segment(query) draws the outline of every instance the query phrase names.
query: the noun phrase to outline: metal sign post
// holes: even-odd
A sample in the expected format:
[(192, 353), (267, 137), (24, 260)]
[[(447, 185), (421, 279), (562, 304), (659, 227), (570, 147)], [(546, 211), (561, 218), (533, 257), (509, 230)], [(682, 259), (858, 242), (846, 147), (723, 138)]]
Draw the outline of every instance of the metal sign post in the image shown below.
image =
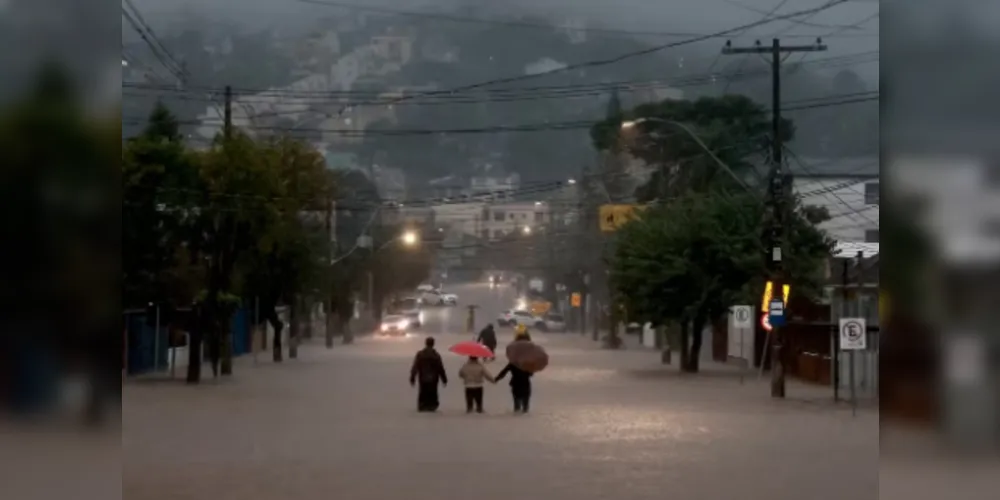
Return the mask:
[(745, 376), (749, 364), (746, 357), (745, 340), (748, 331), (752, 331), (753, 325), (753, 316), (752, 307), (748, 305), (739, 305), (732, 308), (732, 328), (739, 337), (740, 363), (740, 382), (742, 386), (745, 382)]
[(849, 375), (850, 393), (852, 408), (852, 414), (856, 416), (857, 409), (856, 374), (856, 351), (862, 351), (867, 349), (867, 333), (866, 320), (863, 318), (841, 318), (839, 322), (839, 338), (841, 350), (848, 351), (849, 357)]

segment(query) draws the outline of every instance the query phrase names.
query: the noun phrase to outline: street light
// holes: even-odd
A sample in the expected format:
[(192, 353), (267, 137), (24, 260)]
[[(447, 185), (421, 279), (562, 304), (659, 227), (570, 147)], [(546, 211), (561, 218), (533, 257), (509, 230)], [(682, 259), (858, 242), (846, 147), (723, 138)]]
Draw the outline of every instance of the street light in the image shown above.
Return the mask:
[(525, 226), (523, 229), (523, 233), (526, 235), (530, 235), (532, 231), (531, 227), (529, 226)]
[(742, 187), (748, 192), (754, 193), (737, 174), (710, 149), (694, 131), (686, 125), (680, 122), (654, 117), (644, 117), (634, 120), (626, 121), (621, 124), (621, 129), (624, 131), (633, 129), (643, 123), (657, 123), (669, 125), (679, 128), (688, 135), (720, 166)]
[(415, 231), (410, 230), (403, 233), (401, 239), (404, 245), (411, 246), (415, 245), (418, 242), (419, 238)]

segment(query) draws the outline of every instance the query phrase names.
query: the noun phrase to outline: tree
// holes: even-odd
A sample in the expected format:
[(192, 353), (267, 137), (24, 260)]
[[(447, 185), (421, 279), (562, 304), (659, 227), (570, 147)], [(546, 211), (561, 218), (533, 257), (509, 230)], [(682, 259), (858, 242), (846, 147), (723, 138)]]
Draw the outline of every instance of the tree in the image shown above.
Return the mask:
[(123, 302), (126, 307), (143, 307), (149, 302), (170, 303), (179, 306), (189, 306), (194, 296), (190, 280), (186, 280), (182, 271), (185, 263), (182, 258), (187, 220), (190, 210), (190, 190), (197, 185), (197, 174), (192, 156), (182, 142), (177, 121), (165, 106), (158, 104), (151, 114), (145, 129), (139, 136), (128, 140), (122, 149), (122, 187), (123, 191), (122, 232), (124, 251), (122, 255), (124, 281)]
[(196, 307), (197, 320), (190, 334), (188, 383), (197, 383), (200, 379), (202, 341), (208, 339), (209, 355), (215, 368), (221, 360), (223, 374), (231, 374), (231, 347), (230, 336), (224, 334), (236, 304), (233, 298), (237, 289), (236, 271), (238, 262), (253, 248), (257, 247), (260, 232), (278, 223), (281, 217), (280, 207), (277, 202), (281, 180), (277, 170), (271, 167), (265, 159), (269, 153), (244, 134), (235, 132), (229, 137), (219, 135), (208, 150), (200, 153), (197, 162), (199, 185), (196, 191), (196, 214), (191, 233), (190, 245), (204, 266), (205, 288)]
[[(681, 326), (682, 366), (685, 371), (698, 372), (703, 331), (706, 325), (726, 314), (730, 305), (746, 299), (766, 275), (765, 252), (760, 237), (765, 207), (754, 194), (730, 194), (724, 190), (714, 189), (708, 192), (689, 192), (659, 207), (650, 210), (639, 219), (621, 229), (612, 263), (612, 281), (632, 317), (659, 325), (674, 323)], [(824, 257), (829, 255), (831, 242), (812, 224), (825, 216), (824, 211), (815, 208), (796, 207), (790, 225), (788, 249), (784, 261), (790, 280), (804, 296), (820, 289)]]
[(329, 252), (329, 239), (326, 234), (325, 214), (329, 200), (333, 197), (333, 180), (321, 155), (302, 143), (286, 138), (277, 138), (262, 145), (264, 166), (279, 182), (270, 188), (277, 217), (258, 227), (256, 246), (244, 255), (245, 291), (248, 297), (257, 297), (262, 319), (270, 322), (275, 331), (272, 344), (273, 360), (279, 363), (282, 359), (281, 332), (284, 326), (278, 317), (276, 307), (282, 302), (290, 307), (290, 334), (293, 356), (299, 327), (298, 319), (303, 298), (315, 296), (321, 285), (321, 278)]
[[(769, 113), (761, 106), (745, 96), (729, 95), (717, 98), (705, 97), (695, 101), (677, 100), (665, 100), (658, 103), (642, 105), (618, 116), (610, 117), (596, 124), (591, 131), (592, 142), (600, 152), (623, 146), (626, 152), (657, 168), (649, 182), (637, 190), (636, 195), (640, 202), (669, 198), (690, 189), (704, 190), (721, 182), (730, 182), (715, 160), (705, 150), (705, 146), (738, 176), (747, 177), (756, 170), (754, 164), (769, 147), (771, 127)], [(783, 128), (784, 140), (789, 140), (795, 135), (791, 122), (785, 120)], [(623, 122), (647, 119), (623, 131)], [(681, 129), (677, 124), (685, 125), (691, 133)], [(700, 139), (701, 145), (692, 137), (691, 132)]]

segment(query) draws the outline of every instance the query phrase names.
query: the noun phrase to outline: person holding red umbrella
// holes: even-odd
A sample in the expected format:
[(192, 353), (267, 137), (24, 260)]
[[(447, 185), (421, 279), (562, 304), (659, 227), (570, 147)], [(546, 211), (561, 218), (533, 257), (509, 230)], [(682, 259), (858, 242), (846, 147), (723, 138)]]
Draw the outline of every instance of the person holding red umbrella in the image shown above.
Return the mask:
[(484, 413), (483, 403), (484, 399), (484, 382), (488, 381), (495, 384), (495, 380), (488, 370), (480, 361), (478, 357), (469, 357), (468, 361), (463, 365), (459, 372), (459, 376), (463, 381), (465, 385), (465, 394), (467, 413), (472, 413), (474, 408), (478, 414)]
[(463, 342), (452, 346), (449, 350), (454, 353), (468, 357), (468, 361), (463, 365), (458, 374), (465, 384), (465, 394), (467, 413), (472, 413), (473, 409), (478, 413), (483, 413), (484, 385), (485, 380), (495, 383), (494, 378), (482, 363), (480, 359), (493, 357), (493, 352), (487, 346), (474, 342)]

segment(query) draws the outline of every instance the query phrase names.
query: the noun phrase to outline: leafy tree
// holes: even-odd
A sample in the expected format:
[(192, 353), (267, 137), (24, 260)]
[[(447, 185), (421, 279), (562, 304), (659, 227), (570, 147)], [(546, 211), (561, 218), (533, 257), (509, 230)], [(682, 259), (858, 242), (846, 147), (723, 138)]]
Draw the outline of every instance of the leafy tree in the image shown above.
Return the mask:
[(160, 103), (152, 112), (145, 130), (137, 137), (128, 140), (122, 149), (122, 184), (123, 194), (122, 231), (124, 251), (122, 255), (124, 277), (123, 298), (126, 306), (141, 307), (150, 302), (190, 305), (194, 291), (176, 280), (183, 274), (178, 271), (185, 263), (178, 260), (186, 237), (186, 223), (191, 208), (188, 203), (191, 189), (197, 185), (195, 165), (192, 156), (183, 145), (176, 118)]
[(237, 289), (236, 271), (238, 262), (257, 244), (261, 233), (281, 220), (280, 207), (276, 200), (280, 193), (277, 189), (281, 182), (278, 172), (265, 161), (268, 152), (242, 133), (234, 132), (231, 137), (218, 136), (209, 149), (199, 154), (197, 165), (200, 180), (196, 195), (197, 209), (190, 244), (203, 263), (205, 276), (205, 292), (197, 308), (198, 320), (190, 335), (188, 383), (197, 383), (200, 379), (202, 341), (208, 339), (209, 355), (214, 367), (221, 359), (223, 375), (231, 373), (231, 353), (230, 336), (224, 334), (234, 309), (233, 302), (223, 299), (234, 294)]
[[(689, 189), (704, 190), (721, 182), (729, 182), (727, 173), (723, 172), (713, 158), (705, 152), (706, 147), (738, 176), (747, 177), (755, 170), (754, 164), (768, 148), (770, 141), (771, 123), (769, 115), (763, 107), (746, 97), (730, 95), (717, 98), (705, 97), (695, 101), (677, 100), (666, 100), (653, 104), (642, 105), (618, 116), (611, 117), (595, 125), (591, 131), (592, 142), (597, 150), (604, 151), (620, 147), (633, 156), (658, 167), (649, 182), (636, 192), (640, 202), (669, 198)], [(784, 140), (790, 140), (794, 132), (790, 121), (784, 124)], [(623, 129), (623, 122), (643, 120), (635, 126)], [(691, 132), (700, 140), (702, 145), (692, 137)], [(685, 126), (690, 132), (683, 130), (678, 124)]]
[(258, 228), (256, 245), (244, 255), (245, 290), (247, 294), (258, 298), (263, 319), (271, 323), (275, 330), (272, 347), (274, 361), (282, 361), (281, 331), (284, 327), (275, 310), (279, 303), (289, 304), (291, 312), (290, 338), (297, 339), (301, 297), (314, 295), (320, 285), (319, 278), (327, 265), (325, 257), (329, 251), (325, 214), (333, 197), (331, 177), (320, 154), (302, 143), (280, 137), (262, 145), (263, 160), (267, 169), (279, 182), (270, 188), (277, 217)]
[[(647, 212), (638, 220), (621, 229), (612, 263), (612, 281), (632, 317), (660, 325), (673, 323), (681, 325), (683, 370), (698, 372), (703, 330), (707, 324), (725, 315), (732, 304), (748, 298), (766, 275), (765, 252), (760, 239), (764, 208), (758, 197), (750, 194), (733, 195), (714, 189), (706, 193), (690, 192)], [(818, 292), (822, 279), (823, 259), (830, 254), (830, 241), (812, 225), (827, 216), (819, 209), (796, 207), (790, 223), (788, 251), (784, 259), (789, 278), (803, 295)]]

